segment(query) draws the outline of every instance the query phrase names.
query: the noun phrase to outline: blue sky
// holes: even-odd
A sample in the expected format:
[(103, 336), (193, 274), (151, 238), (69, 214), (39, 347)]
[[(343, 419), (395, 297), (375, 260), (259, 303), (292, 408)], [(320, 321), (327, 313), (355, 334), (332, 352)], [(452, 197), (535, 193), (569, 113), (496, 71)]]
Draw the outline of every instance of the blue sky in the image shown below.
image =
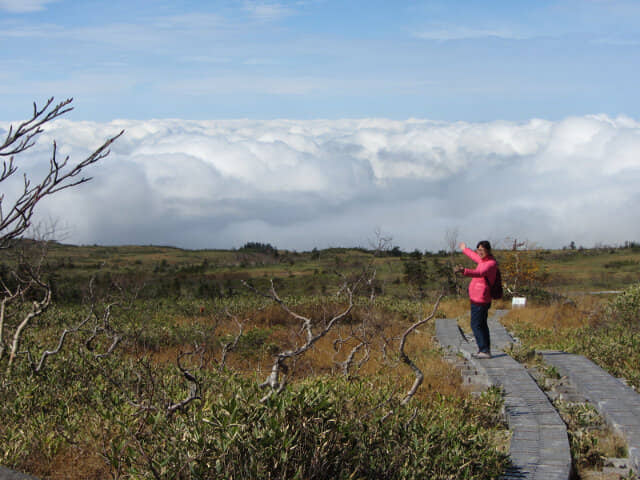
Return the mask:
[(116, 119), (182, 118), (195, 119), (226, 118), (339, 118), (372, 117), (478, 121), (521, 120), (532, 118), (559, 119), (566, 116), (596, 113), (638, 115), (640, 98), (636, 93), (640, 55), (640, 2), (608, 0), (462, 1), (354, 1), (308, 0), (285, 2), (253, 1), (186, 1), (0, 0), (0, 58), (5, 67), (1, 77), (2, 121), (19, 119), (31, 102), (52, 96), (76, 98), (73, 119), (101, 121)]
[[(41, 205), (38, 218), (65, 224), (65, 241), (83, 244), (158, 244), (192, 248), (230, 248), (255, 240), (290, 249), (337, 246), (367, 246), (374, 232), (381, 231), (403, 249), (444, 249), (446, 232), (457, 231), (468, 244), (486, 237), (499, 245), (508, 237), (524, 238), (540, 246), (615, 244), (640, 239), (640, 119), (639, 75), (640, 61), (640, 2), (623, 0), (447, 1), (340, 1), (328, 0), (272, 1), (0, 0), (0, 134), (29, 113), (33, 101), (74, 97), (75, 110), (45, 131), (39, 144), (21, 157), (20, 168), (36, 178), (46, 170), (53, 138), (73, 162), (84, 157), (104, 139), (124, 128), (127, 133), (114, 144), (111, 155), (92, 170), (92, 183), (61, 193)], [(7, 200), (21, 187), (19, 175), (15, 185), (2, 185)]]

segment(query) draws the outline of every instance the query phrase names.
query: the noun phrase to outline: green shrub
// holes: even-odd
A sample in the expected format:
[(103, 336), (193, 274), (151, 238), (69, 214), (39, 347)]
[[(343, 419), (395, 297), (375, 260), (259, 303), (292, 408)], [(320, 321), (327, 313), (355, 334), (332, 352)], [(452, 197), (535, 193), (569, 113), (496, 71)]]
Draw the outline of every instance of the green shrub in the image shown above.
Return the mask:
[[(564, 301), (566, 299), (561, 295), (537, 286), (523, 286), (518, 290), (519, 295), (527, 297), (528, 302), (531, 302), (542, 305), (549, 305), (558, 302)], [(508, 298), (511, 296), (507, 294), (504, 298)]]
[(636, 284), (626, 289), (612, 300), (607, 307), (606, 312), (616, 320), (637, 328), (640, 324), (640, 284)]
[[(317, 479), (379, 478), (394, 479), (496, 478), (504, 469), (506, 457), (491, 447), (489, 432), (479, 425), (480, 407), (467, 400), (440, 398), (428, 405), (418, 405), (414, 411), (390, 400), (391, 388), (372, 389), (364, 383), (349, 383), (342, 379), (316, 378), (300, 383), (261, 404), (258, 399), (264, 394), (253, 382), (212, 376), (207, 380), (216, 387), (203, 399), (202, 406), (172, 420), (157, 416), (150, 419), (152, 436), (145, 437), (148, 451), (153, 451), (153, 467), (162, 476), (175, 474), (181, 468), (190, 472), (183, 478), (268, 479), (282, 478)], [(145, 456), (134, 453), (127, 461), (127, 467), (141, 475)], [(395, 412), (384, 420), (389, 408)]]
[[(437, 396), (431, 400), (414, 402), (408, 407), (400, 406), (392, 385), (374, 386), (367, 380), (349, 382), (343, 378), (316, 377), (291, 386), (261, 404), (259, 399), (265, 394), (254, 381), (225, 373), (199, 371), (197, 375), (202, 385), (201, 398), (173, 415), (166, 415), (167, 403), (185, 398), (188, 390), (183, 377), (175, 367), (153, 367), (145, 362), (116, 358), (94, 359), (74, 353), (54, 363), (46, 375), (2, 386), (0, 442), (0, 461), (5, 465), (43, 475), (66, 453), (83, 445), (96, 447), (105, 460), (104, 473), (123, 478), (274, 479), (424, 479), (496, 479), (507, 465), (507, 457), (492, 446), (493, 431), (501, 406), (498, 394), (480, 400)], [(34, 471), (34, 458), (40, 470)]]
[[(266, 351), (271, 354), (275, 354), (278, 350), (278, 346), (271, 342), (267, 342), (273, 331), (273, 329), (255, 328), (244, 333), (239, 337), (236, 345), (234, 351), (240, 354), (248, 356), (257, 356)], [(229, 335), (225, 335), (220, 338), (220, 344), (223, 345), (229, 344), (234, 342), (235, 336), (230, 334)]]

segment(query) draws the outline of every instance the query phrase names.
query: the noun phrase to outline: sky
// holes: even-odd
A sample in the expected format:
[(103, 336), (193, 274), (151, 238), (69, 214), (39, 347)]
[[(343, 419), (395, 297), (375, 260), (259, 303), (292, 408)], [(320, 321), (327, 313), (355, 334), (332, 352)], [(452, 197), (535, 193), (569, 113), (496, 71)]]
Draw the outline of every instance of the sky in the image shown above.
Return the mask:
[[(168, 244), (185, 248), (235, 248), (254, 240), (297, 251), (334, 246), (369, 246), (378, 230), (404, 250), (446, 248), (448, 231), (470, 244), (486, 238), (499, 245), (514, 236), (544, 247), (557, 248), (570, 244), (589, 246), (639, 240), (640, 98), (637, 92), (640, 64), (640, 2), (627, 0), (417, 1), (302, 0), (296, 1), (0, 0), (0, 134), (30, 114), (33, 102), (74, 97), (74, 110), (46, 128), (37, 145), (20, 156), (20, 170), (38, 179), (47, 165), (53, 139), (72, 162), (81, 160), (109, 136), (124, 128), (126, 133), (114, 145), (110, 156), (89, 171), (94, 178), (89, 184), (57, 194), (42, 204), (37, 218), (57, 220), (68, 244)], [(4, 181), (4, 209), (20, 184)]]

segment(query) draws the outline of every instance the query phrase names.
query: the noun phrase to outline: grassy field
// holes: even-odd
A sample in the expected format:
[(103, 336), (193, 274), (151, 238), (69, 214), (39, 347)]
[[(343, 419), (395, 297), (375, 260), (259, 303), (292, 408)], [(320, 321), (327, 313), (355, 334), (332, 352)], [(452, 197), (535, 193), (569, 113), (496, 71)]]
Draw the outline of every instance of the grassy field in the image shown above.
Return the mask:
[[(505, 466), (508, 435), (500, 415), (501, 399), (497, 390), (475, 398), (465, 388), (458, 373), (443, 360), (434, 340), (433, 317), (407, 335), (404, 353), (425, 376), (412, 399), (406, 397), (417, 376), (399, 349), (403, 335), (415, 322), (428, 319), (439, 296), (445, 293), (434, 316), (466, 319), (468, 309), (464, 281), (450, 274), (455, 263), (469, 264), (461, 255), (375, 252), (364, 249), (332, 249), (297, 252), (256, 249), (187, 251), (168, 247), (131, 247), (72, 246), (50, 243), (42, 272), (53, 288), (53, 304), (24, 334), (18, 363), (2, 377), (0, 463), (47, 478), (368, 478), (408, 478), (495, 478)], [(505, 322), (523, 341), (520, 357), (537, 348), (561, 348), (587, 355), (638, 386), (638, 342), (634, 300), (614, 303), (612, 295), (584, 295), (591, 291), (623, 289), (640, 282), (640, 249), (620, 249), (496, 252), (508, 285), (529, 298), (528, 308), (510, 312)], [(282, 389), (260, 388), (272, 372), (279, 353), (296, 351), (350, 305), (345, 285), (355, 290), (348, 314), (304, 351), (286, 360), (277, 375)], [(50, 358), (42, 372), (32, 368), (45, 350), (55, 348), (64, 329), (71, 330), (61, 351)], [(0, 252), (3, 279), (9, 283), (10, 252)], [(268, 297), (272, 282), (281, 304)], [(509, 297), (495, 305), (509, 307)]]
[[(71, 246), (52, 243), (49, 248), (47, 263), (60, 301), (78, 302), (82, 294), (82, 288), (93, 275), (107, 282), (113, 279), (133, 285), (145, 284), (146, 290), (140, 293), (149, 297), (185, 297), (211, 299), (246, 293), (241, 282), (249, 280), (263, 287), (273, 278), (279, 287), (289, 295), (327, 294), (339, 281), (336, 271), (341, 275), (358, 274), (366, 265), (376, 269), (375, 285), (378, 295), (402, 298), (415, 298), (444, 288), (449, 293), (463, 293), (462, 281), (451, 277), (450, 270), (454, 264), (469, 262), (459, 253), (451, 255), (414, 252), (399, 255), (379, 254), (370, 250), (335, 248), (309, 252), (273, 251), (265, 252), (253, 249), (223, 250), (182, 250), (170, 247), (136, 246), (111, 247), (89, 246)], [(619, 289), (640, 281), (640, 247), (572, 250), (536, 250), (517, 253), (517, 260), (510, 251), (497, 251), (496, 256), (504, 272), (534, 265), (534, 271), (514, 273), (519, 279), (504, 278), (507, 284), (516, 284), (515, 292), (535, 297), (534, 288), (561, 295)]]

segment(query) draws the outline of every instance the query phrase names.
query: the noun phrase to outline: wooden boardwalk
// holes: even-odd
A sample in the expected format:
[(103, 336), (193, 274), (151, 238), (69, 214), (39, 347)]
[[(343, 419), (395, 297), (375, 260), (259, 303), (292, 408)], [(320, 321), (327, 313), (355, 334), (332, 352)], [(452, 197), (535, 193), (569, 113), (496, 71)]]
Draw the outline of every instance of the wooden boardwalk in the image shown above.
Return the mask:
[(466, 337), (459, 328), (455, 319), (437, 319), (436, 324), (436, 335), (439, 342), (449, 354), (455, 356), (462, 354), (466, 361), (487, 386), (491, 385), (500, 386), (504, 390), (505, 411), (512, 437), (510, 445), (511, 468), (504, 474), (503, 479), (552, 480), (569, 480), (571, 473), (571, 457), (566, 426), (549, 400), (523, 366), (502, 351), (513, 341), (496, 318), (501, 312), (489, 321), (494, 356), (490, 359), (476, 359), (471, 356), (476, 351), (475, 340)]
[[(486, 387), (494, 385), (502, 387), (505, 395), (505, 409), (509, 426), (513, 433), (510, 448), (513, 469), (505, 473), (502, 479), (569, 479), (571, 474), (571, 459), (565, 426), (549, 400), (523, 366), (503, 352), (514, 341), (506, 330), (499, 322), (499, 318), (507, 311), (497, 311), (489, 321), (494, 356), (490, 359), (474, 359), (471, 354), (477, 349), (473, 337), (465, 335), (458, 327), (456, 320), (440, 319), (436, 321), (436, 336), (449, 358), (460, 366), (465, 380)], [(621, 380), (614, 377), (585, 357), (557, 351), (539, 352), (547, 364), (554, 366), (567, 381), (571, 389), (596, 408), (613, 430), (626, 440), (629, 457), (628, 464), (636, 473), (640, 472), (640, 395)], [(461, 354), (464, 359), (463, 365), (457, 360)]]

